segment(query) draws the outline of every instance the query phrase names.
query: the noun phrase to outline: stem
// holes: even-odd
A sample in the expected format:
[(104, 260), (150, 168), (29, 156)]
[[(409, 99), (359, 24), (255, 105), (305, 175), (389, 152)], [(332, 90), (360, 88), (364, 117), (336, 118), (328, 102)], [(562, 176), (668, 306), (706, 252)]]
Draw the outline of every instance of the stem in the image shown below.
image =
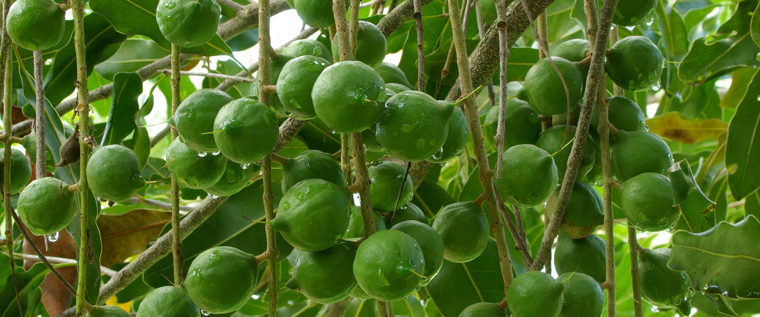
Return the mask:
[(506, 132), (506, 112), (507, 90), (507, 81), (509, 52), (507, 36), (507, 5), (506, 0), (496, 1), (497, 11), (497, 20), (496, 24), (499, 34), (499, 47), (500, 69), (500, 87), (499, 112), (497, 128), (497, 132), (495, 138), (497, 149), (496, 177), (500, 180), (502, 171), (504, 147), (504, 140)]
[(287, 162), (288, 158), (283, 157), (275, 153), (271, 153), (271, 160), (277, 163), (282, 166)]
[(421, 0), (413, 0), (414, 12), (413, 17), (415, 21), (416, 28), (417, 34), (417, 41), (418, 59), (417, 63), (418, 69), (418, 74), (417, 87), (419, 91), (424, 91), (426, 83), (424, 62), (424, 28), (422, 20), (422, 4)]
[(409, 175), (412, 164), (413, 163), (409, 162), (408, 161), (405, 173), (400, 187), (398, 193), (393, 212), (392, 214), (390, 223), (392, 223), (395, 216), (395, 214), (399, 206), (400, 198), (401, 198), (406, 181)]
[(630, 220), (628, 223), (628, 233), (629, 249), (631, 261), (631, 274), (633, 295), (634, 317), (643, 317), (643, 310), (641, 300), (641, 291), (640, 278), (638, 266), (638, 251), (640, 247), (637, 240), (637, 233)]
[(350, 55), (352, 58), (357, 55), (355, 55), (358, 48), (358, 41), (357, 43), (358, 32), (360, 31), (359, 22), (359, 7), (361, 0), (350, 0), (350, 8), (349, 27), (349, 31)]
[[(79, 260), (74, 259), (59, 257), (45, 256), (46, 260), (51, 263), (58, 264), (75, 264), (73, 266), (77, 265)], [(25, 254), (14, 254), (14, 258), (18, 259), (32, 261), (36, 261), (40, 259), (37, 255)], [(107, 267), (101, 266), (100, 269), (103, 274), (111, 277), (116, 276), (117, 272)], [(55, 267), (61, 267), (59, 266), (54, 266)]]
[(36, 174), (36, 179), (41, 179), (46, 177), (46, 159), (45, 154), (46, 150), (45, 141), (45, 103), (43, 79), (43, 64), (42, 51), (34, 51), (34, 70), (35, 88), (36, 100), (35, 109), (36, 137), (36, 158), (35, 162)]
[(340, 158), (341, 168), (344, 174), (347, 184), (352, 184), (351, 177), (351, 168), (350, 164), (351, 150), (351, 138), (350, 134), (346, 133), (341, 133), (341, 143)]
[[(179, 71), (180, 75), (193, 76), (197, 76), (213, 78), (231, 80), (238, 82), (251, 83), (255, 83), (257, 79), (247, 77), (227, 75), (214, 73), (200, 72), (183, 71)], [(173, 74), (173, 69), (164, 69), (160, 71), (167, 75)]]
[(231, 0), (217, 0), (218, 3), (226, 6), (232, 9), (237, 12), (239, 12), (244, 9), (244, 6), (235, 2)]
[[(179, 184), (175, 176), (171, 174), (171, 211), (172, 215), (171, 222), (173, 235), (172, 250), (174, 278), (174, 285), (180, 286), (183, 282), (185, 270), (182, 249), (182, 243), (179, 230), (180, 220)], [(171, 92), (172, 98), (171, 102), (172, 116), (177, 110), (181, 101), (180, 91), (181, 87), (180, 60), (180, 47), (172, 43), (171, 58)], [(174, 142), (178, 136), (177, 130), (173, 127), (171, 129), (171, 141)]]
[[(498, 191), (494, 190), (496, 200), (496, 204), (500, 211), (515, 242), (516, 248), (521, 251), (523, 255), (526, 267), (530, 267), (532, 263), (532, 259), (526, 242), (520, 234), (516, 228), (502, 200)], [(517, 207), (514, 207), (514, 210), (517, 210)]]
[(341, 301), (331, 304), (323, 316), (326, 317), (343, 317), (353, 297), (349, 297)]
[[(172, 204), (157, 200), (152, 199), (148, 199), (139, 196), (135, 196), (130, 198), (125, 202), (148, 205), (160, 208), (166, 210), (172, 210)], [(194, 210), (191, 206), (180, 205), (178, 210), (189, 212)]]
[[(537, 32), (540, 36), (535, 40), (540, 41), (540, 45), (542, 45), (547, 51), (549, 50), (548, 35), (548, 27), (547, 14), (545, 9), (537, 18)], [(543, 49), (539, 51), (539, 58), (541, 59), (546, 58), (546, 54)]]

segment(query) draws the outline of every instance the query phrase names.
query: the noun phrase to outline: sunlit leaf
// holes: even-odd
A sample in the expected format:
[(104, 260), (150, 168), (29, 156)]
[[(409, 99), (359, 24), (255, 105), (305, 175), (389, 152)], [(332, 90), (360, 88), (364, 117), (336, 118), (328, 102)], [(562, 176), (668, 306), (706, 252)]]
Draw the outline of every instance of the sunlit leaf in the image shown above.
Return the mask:
[(720, 106), (724, 108), (736, 108), (747, 93), (747, 89), (750, 82), (757, 71), (755, 68), (742, 68), (733, 72), (732, 75), (731, 85), (726, 93), (721, 100)]
[(760, 163), (760, 117), (760, 82), (760, 72), (756, 72), (748, 88), (748, 93), (739, 105), (729, 125), (726, 149), (726, 164), (729, 174), (728, 179), (731, 192), (738, 201), (760, 187), (760, 171), (757, 167)]
[(138, 98), (142, 91), (142, 78), (136, 73), (119, 73), (114, 76), (112, 104), (110, 110), (101, 145), (102, 146), (113, 144), (118, 144), (126, 137), (133, 132), (136, 127), (135, 115), (139, 110)]
[(674, 200), (674, 205), (676, 205), (681, 215), (678, 225), (679, 228), (686, 228), (688, 231), (696, 233), (705, 231), (711, 228), (715, 225), (714, 202), (707, 198), (697, 184), (687, 160), (681, 160), (668, 170), (673, 190)]
[(101, 259), (102, 265), (109, 267), (116, 263), (124, 261), (128, 257), (138, 254), (147, 249), (148, 243), (156, 238), (165, 224), (169, 222), (171, 215), (170, 213), (146, 209), (137, 209), (122, 215), (115, 216), (109, 215), (103, 215), (98, 218), (98, 225), (101, 230), (102, 237), (104, 247), (104, 251)]
[(721, 134), (726, 132), (728, 126), (723, 121), (716, 119), (710, 119), (706, 120), (698, 119), (685, 119), (677, 112), (671, 112), (664, 115), (648, 119), (646, 123), (650, 127), (650, 131), (664, 138), (684, 143), (691, 144), (707, 140), (714, 140)]

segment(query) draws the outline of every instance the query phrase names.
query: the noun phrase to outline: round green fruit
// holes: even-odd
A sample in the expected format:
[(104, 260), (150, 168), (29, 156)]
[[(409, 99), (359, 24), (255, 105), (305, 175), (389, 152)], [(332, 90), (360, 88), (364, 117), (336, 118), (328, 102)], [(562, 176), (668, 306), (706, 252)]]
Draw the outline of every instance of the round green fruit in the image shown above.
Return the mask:
[(409, 88), (413, 88), (412, 84), (408, 80), (404, 72), (397, 66), (393, 64), (385, 62), (382, 62), (378, 67), (377, 65), (376, 70), (383, 79), (386, 84), (394, 83), (403, 85), (405, 87)]
[(429, 223), (429, 219), (418, 206), (411, 202), (408, 202), (404, 207), (399, 207), (394, 216), (392, 213), (385, 217), (387, 223), (389, 228), (401, 222), (409, 220), (413, 220), (418, 221), (424, 223)]
[(382, 147), (377, 141), (375, 133), (375, 127), (373, 126), (363, 131), (362, 132), (362, 141), (366, 147), (368, 151), (375, 152), (381, 152), (385, 150)]
[(461, 109), (457, 107), (452, 115), (448, 125), (448, 134), (445, 142), (439, 151), (427, 160), (432, 162), (442, 164), (460, 155), (467, 143), (469, 137), (470, 129), (466, 117)]
[(627, 90), (634, 91), (649, 89), (656, 83), (660, 81), (666, 61), (661, 52), (653, 42), (644, 36), (629, 36), (615, 43), (610, 49), (605, 63), (605, 67), (607, 74), (613, 81), (617, 85)]
[(309, 120), (317, 117), (311, 97), (312, 87), (323, 70), (329, 66), (329, 62), (320, 57), (312, 56), (301, 56), (291, 60), (285, 65), (280, 73), (277, 86), (277, 91), (278, 97), (284, 108), (291, 113), (293, 117), (302, 120)]
[(591, 277), (598, 282), (602, 283), (606, 281), (606, 253), (605, 248), (606, 244), (603, 239), (595, 235), (590, 235), (584, 238), (578, 239), (573, 239), (561, 233), (558, 238), (558, 243), (555, 251), (554, 260), (554, 264), (558, 274), (572, 273), (574, 272), (583, 273)]
[[(380, 67), (387, 53), (387, 42), (385, 37), (377, 26), (367, 21), (359, 21), (359, 29), (357, 35), (357, 49), (353, 60), (365, 63), (371, 67), (376, 68)], [(332, 56), (335, 61), (340, 61), (340, 43), (337, 33), (333, 40), (332, 47)]]
[[(518, 94), (519, 99), (525, 100), (542, 115), (554, 115), (568, 112), (568, 99), (562, 81), (551, 64), (548, 59), (543, 59), (532, 66), (526, 75), (523, 88)], [(567, 86), (569, 94), (569, 106), (575, 106), (582, 97), (584, 81), (579, 64), (567, 60), (558, 56), (552, 59), (562, 75)]]
[(351, 214), (349, 196), (344, 188), (322, 179), (307, 179), (296, 184), (287, 191), (280, 201), (275, 219), (270, 223), (273, 229), (279, 231), (288, 243), (301, 250), (314, 252), (325, 250), (335, 245), (346, 232)]
[(35, 235), (47, 235), (55, 233), (67, 227), (71, 221), (77, 214), (77, 206), (75, 200), (75, 196), (66, 189), (68, 185), (57, 179), (49, 177), (33, 180), (20, 194), (17, 203), (17, 211), (19, 216), (28, 229)]
[(220, 22), (221, 14), (221, 8), (215, 0), (160, 0), (156, 12), (156, 18), (160, 31), (169, 42), (181, 47), (194, 47), (202, 45), (209, 41), (216, 33)]
[(560, 57), (572, 62), (579, 62), (583, 60), (587, 57), (590, 50), (589, 40), (579, 39), (572, 39), (562, 43), (558, 45), (552, 49), (551, 53), (553, 57)]
[(615, 137), (615, 145), (611, 157), (612, 169), (617, 179), (621, 181), (625, 181), (640, 174), (650, 172), (664, 174), (674, 163), (671, 151), (667, 144), (662, 138), (655, 134), (647, 131), (636, 131), (632, 132), (624, 131), (620, 131)]
[(670, 181), (666, 176), (656, 173), (643, 173), (624, 182), (620, 188), (621, 192), (621, 204), (626, 216), (634, 226), (643, 231), (659, 231), (667, 229), (673, 225), (680, 215), (678, 208), (674, 206), (672, 185)]
[[(293, 0), (293, 7), (303, 22), (310, 26), (318, 28), (325, 28), (335, 24), (332, 6), (333, 2), (330, 0)], [(344, 1), (347, 8), (349, 4), (349, 1), (348, 0)]]
[(375, 70), (363, 63), (356, 61), (347, 61), (337, 63), (325, 69), (319, 76), (313, 87), (311, 95), (316, 113), (321, 120), (330, 128), (338, 132), (345, 133), (361, 132), (373, 125), (380, 120), (383, 110), (383, 100), (379, 99), (384, 97), (385, 85), (383, 80)]
[(390, 155), (404, 161), (415, 162), (429, 158), (440, 151), (446, 141), (448, 134), (449, 123), (455, 109), (455, 105), (448, 103), (441, 103), (424, 93), (416, 91), (405, 91), (392, 96), (386, 103), (385, 113), (381, 121), (377, 125), (376, 135), (379, 143)]
[(167, 166), (181, 187), (196, 189), (203, 189), (212, 186), (220, 180), (224, 174), (226, 169), (227, 160), (224, 156), (198, 152), (190, 148), (183, 143), (175, 141), (171, 143), (167, 151), (166, 158)]
[(489, 232), (488, 223), (482, 208), (473, 202), (460, 202), (448, 205), (439, 211), (432, 224), (432, 228), (439, 234), (443, 241), (444, 245), (444, 258), (449, 261), (456, 263), (463, 263), (471, 261), (478, 257), (486, 248), (488, 241)]
[(123, 309), (117, 306), (112, 306), (96, 306), (93, 312), (87, 314), (90, 317), (130, 317), (130, 314)]
[(386, 83), (386, 94), (388, 94), (388, 91), (393, 92), (389, 95), (394, 95), (401, 92), (411, 90), (411, 89), (404, 85), (396, 83)]
[(640, 254), (638, 267), (640, 274), (641, 292), (642, 298), (654, 306), (664, 308), (676, 308), (684, 316), (688, 316), (691, 312), (690, 300), (692, 295), (690, 290), (691, 282), (684, 273), (670, 269), (667, 264), (671, 256), (672, 249), (658, 249), (652, 250), (646, 249)]
[(233, 312), (238, 310), (247, 303), (254, 291), (257, 283), (258, 264), (254, 256), (232, 247), (224, 246), (219, 246), (207, 250), (199, 254), (193, 261), (188, 270), (188, 276), (184, 284), (188, 294), (195, 304), (204, 312), (215, 314), (223, 314)]
[(563, 305), (563, 297), (564, 285), (555, 281), (551, 275), (538, 271), (530, 271), (519, 275), (515, 278), (507, 293), (508, 308), (514, 317), (558, 317)]
[[(404, 178), (406, 172), (405, 168), (397, 164), (390, 162), (386, 162), (378, 165), (368, 168), (368, 174), (370, 181), (370, 194), (373, 207), (377, 210), (385, 212), (393, 212), (396, 205), (396, 201), (399, 197), (399, 190), (401, 190), (401, 195), (397, 206), (403, 206), (413, 199), (413, 185), (410, 177)], [(403, 184), (403, 189), (400, 188)]]
[(577, 273), (569, 272), (560, 275), (557, 280), (564, 283), (563, 304), (559, 317), (599, 317), (603, 313), (605, 302), (605, 296), (600, 284), (593, 278), (585, 274), (576, 272)]
[[(564, 113), (551, 116), (551, 120), (552, 126), (562, 125), (566, 125), (568, 124), (577, 126), (577, 124), (582, 106), (582, 99), (572, 110), (568, 120), (568, 114)], [(595, 111), (595, 106), (592, 111), (593, 114)]]
[[(576, 135), (576, 126), (570, 126), (561, 125), (554, 126), (541, 133), (535, 145), (551, 154), (552, 154), (558, 171), (558, 179), (563, 180), (566, 172), (568, 160), (573, 146), (569, 145), (574, 139)], [(592, 146), (585, 146), (581, 163), (576, 176), (576, 181), (583, 179), (593, 167), (595, 160), (595, 148)], [(586, 144), (591, 144), (593, 138), (589, 133)], [(569, 132), (565, 138), (565, 131)]]
[(192, 93), (180, 104), (175, 113), (170, 120), (175, 127), (180, 137), (180, 140), (192, 149), (201, 152), (214, 152), (218, 151), (213, 135), (208, 133), (213, 131), (214, 127), (214, 121), (220, 109), (225, 105), (234, 99), (224, 92), (216, 89), (202, 89)]
[(165, 286), (155, 289), (147, 294), (140, 304), (139, 309), (137, 313), (137, 317), (182, 317), (186, 316), (195, 317), (200, 316), (199, 310), (188, 295), (187, 291), (183, 288), (172, 286)]
[(459, 317), (506, 317), (510, 316), (509, 312), (500, 308), (498, 303), (490, 303), (482, 302), (471, 305), (466, 308), (460, 313)]
[(59, 43), (63, 36), (65, 27), (65, 12), (59, 8), (59, 4), (51, 0), (20, 0), (13, 3), (8, 10), (6, 21), (6, 30), (13, 43), (25, 49), (32, 51), (43, 50), (47, 50), (53, 47)]
[(425, 264), (423, 252), (417, 241), (409, 235), (397, 230), (386, 230), (375, 233), (361, 243), (357, 251), (353, 265), (353, 269), (357, 282), (368, 295), (380, 301), (397, 301), (409, 295), (420, 283), (421, 277), (424, 272)]
[[(604, 222), (603, 201), (601, 196), (591, 185), (581, 182), (576, 182), (573, 187), (560, 228), (561, 232), (574, 239), (580, 239), (591, 235), (600, 224), (601, 226)], [(553, 215), (556, 210), (559, 189), (556, 189), (547, 202), (546, 209), (549, 215)]]
[(408, 220), (392, 226), (391, 230), (398, 230), (405, 233), (415, 239), (418, 243), (423, 253), (425, 267), (424, 274), (425, 278), (421, 282), (421, 287), (426, 285), (439, 273), (444, 261), (444, 243), (440, 235), (432, 228), (428, 225), (415, 220)]
[[(516, 98), (506, 101), (504, 148), (505, 150), (515, 145), (522, 144), (535, 144), (539, 137), (542, 131), (542, 125), (540, 119), (540, 115), (526, 102)], [(495, 136), (497, 132), (499, 115), (499, 106), (494, 106), (489, 109), (483, 126), (483, 131), (489, 142), (495, 144)]]
[(95, 195), (104, 199), (115, 202), (124, 201), (132, 197), (146, 184), (141, 174), (143, 168), (136, 154), (130, 149), (121, 145), (115, 144), (96, 148), (89, 160), (86, 168), (88, 184)]
[(494, 180), (497, 190), (505, 202), (522, 207), (530, 207), (544, 203), (553, 192), (558, 183), (558, 170), (553, 158), (545, 150), (530, 144), (513, 145), (503, 153), (503, 163), (502, 168), (509, 173), (503, 173), (501, 178)]
[[(343, 237), (345, 239), (355, 239), (362, 238), (365, 232), (365, 228), (360, 206), (351, 206), (351, 215), (347, 229)], [(384, 218), (377, 212), (373, 212), (373, 220), (377, 231), (387, 230), (387, 227)]]
[(214, 139), (221, 153), (231, 161), (241, 164), (249, 164), (259, 161), (273, 150), (279, 136), (279, 129), (275, 114), (264, 103), (247, 98), (242, 98), (233, 101), (224, 106), (217, 115), (214, 122), (214, 130), (220, 132), (214, 134)]
[(220, 180), (213, 185), (203, 190), (210, 194), (217, 196), (230, 196), (240, 191), (249, 185), (250, 180), (253, 175), (257, 173), (260, 169), (260, 165), (242, 165), (232, 162), (228, 162), (223, 175)]
[(291, 43), (286, 47), (281, 49), (281, 53), (295, 57), (310, 55), (323, 58), (330, 63), (333, 63), (331, 52), (325, 45), (318, 41), (313, 39), (304, 39), (302, 40), (298, 40)]
[[(620, 96), (609, 97), (609, 113), (608, 111), (609, 122), (617, 129), (631, 132), (636, 131), (646, 131), (647, 129), (645, 116), (638, 104), (628, 98)], [(598, 116), (596, 111), (592, 111), (591, 124), (593, 132), (598, 128)]]
[[(16, 149), (11, 149), (11, 160), (11, 195), (15, 195), (21, 192), (31, 179), (32, 173), (31, 164), (28, 158), (20, 151)], [(0, 164), (0, 178), (4, 179), (4, 160)], [(0, 148), (0, 157), (4, 158), (5, 150), (7, 148)]]
[(344, 188), (348, 185), (347, 184), (344, 174), (338, 161), (333, 159), (331, 155), (317, 150), (308, 150), (293, 158), (289, 158), (282, 167), (283, 173), (283, 178), (281, 182), (282, 193), (285, 193), (294, 185), (306, 179), (322, 179)]
[(286, 286), (291, 289), (297, 290), (313, 301), (323, 304), (331, 304), (342, 300), (348, 297), (358, 285), (354, 276), (353, 267), (356, 251), (353, 242), (343, 241), (326, 250), (315, 252), (298, 251), (292, 267), (291, 279), (287, 282)]
[[(657, 1), (658, 0), (619, 0), (613, 16), (613, 23), (620, 26), (634, 26), (646, 22), (647, 19), (652, 19)], [(600, 3), (602, 1), (596, 1)]]

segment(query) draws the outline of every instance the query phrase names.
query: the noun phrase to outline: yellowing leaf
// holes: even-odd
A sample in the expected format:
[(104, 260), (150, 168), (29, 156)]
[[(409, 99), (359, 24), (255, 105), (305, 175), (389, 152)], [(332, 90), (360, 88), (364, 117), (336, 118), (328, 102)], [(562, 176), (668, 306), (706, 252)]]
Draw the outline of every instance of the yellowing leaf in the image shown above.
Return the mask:
[(719, 135), (726, 132), (727, 128), (727, 124), (718, 119), (688, 119), (684, 118), (677, 112), (671, 112), (661, 116), (655, 117), (647, 120), (647, 124), (650, 128), (650, 131), (664, 138), (684, 143), (691, 144), (706, 140), (717, 139)]

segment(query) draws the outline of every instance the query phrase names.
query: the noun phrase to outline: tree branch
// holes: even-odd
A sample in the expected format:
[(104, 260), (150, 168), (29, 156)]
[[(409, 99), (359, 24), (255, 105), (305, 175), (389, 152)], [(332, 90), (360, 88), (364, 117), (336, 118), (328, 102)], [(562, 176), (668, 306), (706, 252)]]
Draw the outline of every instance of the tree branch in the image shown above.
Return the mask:
[(418, 74), (417, 87), (419, 91), (424, 91), (426, 83), (424, 61), (424, 29), (422, 19), (422, 0), (412, 0), (414, 12), (413, 17), (415, 21), (416, 30), (417, 34), (417, 39), (418, 59), (417, 63), (418, 69)]
[[(147, 199), (143, 197), (136, 196), (129, 199), (125, 201), (138, 204), (148, 205), (160, 208), (166, 210), (171, 210), (172, 208), (171, 203), (168, 203), (157, 200)], [(194, 210), (192, 207), (184, 205), (180, 205), (179, 208), (182, 211), (186, 211), (188, 212)]]
[(34, 68), (35, 90), (35, 107), (36, 139), (36, 156), (35, 161), (36, 175), (35, 179), (40, 179), (46, 177), (46, 158), (45, 153), (46, 149), (45, 140), (45, 103), (43, 77), (43, 70), (44, 62), (42, 56), (42, 51), (34, 51)]
[[(182, 243), (179, 232), (180, 219), (179, 184), (175, 175), (171, 174), (171, 224), (173, 235), (172, 250), (174, 281), (174, 285), (182, 285), (184, 280), (185, 270), (184, 261), (182, 253)], [(172, 43), (171, 48), (171, 71), (170, 75), (171, 87), (171, 111), (170, 116), (176, 113), (181, 101), (180, 91), (181, 87), (180, 60), (180, 47)], [(171, 141), (175, 142), (178, 136), (178, 132), (175, 127), (170, 126), (171, 132)]]

